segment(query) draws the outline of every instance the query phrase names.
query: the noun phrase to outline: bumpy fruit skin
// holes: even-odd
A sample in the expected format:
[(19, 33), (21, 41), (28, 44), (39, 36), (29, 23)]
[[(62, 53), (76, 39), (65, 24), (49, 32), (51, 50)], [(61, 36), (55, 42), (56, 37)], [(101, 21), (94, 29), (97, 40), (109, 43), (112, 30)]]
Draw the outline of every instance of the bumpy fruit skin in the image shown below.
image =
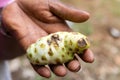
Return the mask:
[(27, 56), (31, 63), (36, 65), (40, 65), (55, 64), (61, 64), (69, 61), (73, 59), (75, 53), (79, 54), (83, 53), (84, 50), (88, 48), (89, 48), (90, 44), (86, 36), (78, 32), (58, 32), (51, 34), (47, 36), (41, 38), (30, 46), (28, 47), (27, 52)]

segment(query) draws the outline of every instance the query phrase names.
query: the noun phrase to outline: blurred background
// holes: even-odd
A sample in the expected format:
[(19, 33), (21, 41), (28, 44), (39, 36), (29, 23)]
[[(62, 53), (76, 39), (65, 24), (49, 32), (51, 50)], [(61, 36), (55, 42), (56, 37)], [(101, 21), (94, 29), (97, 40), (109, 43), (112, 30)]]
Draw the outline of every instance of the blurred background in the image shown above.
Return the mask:
[(44, 78), (39, 76), (38, 75), (32, 68), (25, 56), (20, 57), (9, 61), (10, 68), (13, 80), (119, 80), (120, 78), (120, 0), (60, 0), (69, 6), (74, 7), (79, 9), (84, 10), (90, 13), (90, 19), (87, 21), (83, 23), (73, 23), (72, 22), (71, 27), (74, 31), (78, 31), (88, 36), (90, 41), (91, 41), (91, 49), (93, 50), (95, 57), (95, 62), (91, 64), (87, 63), (86, 63), (81, 60), (82, 68), (79, 72), (76, 73), (68, 72), (67, 76), (63, 77), (58, 77), (53, 74), (52, 73), (52, 77), (49, 79)]

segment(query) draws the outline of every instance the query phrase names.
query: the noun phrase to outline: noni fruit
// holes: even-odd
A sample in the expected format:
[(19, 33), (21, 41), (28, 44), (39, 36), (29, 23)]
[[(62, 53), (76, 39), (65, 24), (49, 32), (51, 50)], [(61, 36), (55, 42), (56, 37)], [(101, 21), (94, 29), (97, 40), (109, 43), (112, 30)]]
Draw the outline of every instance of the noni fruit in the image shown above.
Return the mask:
[(73, 59), (75, 53), (79, 54), (83, 53), (84, 50), (88, 48), (89, 48), (90, 44), (86, 36), (78, 32), (55, 32), (57, 33), (53, 33), (47, 36), (41, 38), (37, 41), (28, 47), (27, 52), (27, 56), (31, 63), (36, 65), (40, 65), (55, 64), (61, 64), (69, 61)]

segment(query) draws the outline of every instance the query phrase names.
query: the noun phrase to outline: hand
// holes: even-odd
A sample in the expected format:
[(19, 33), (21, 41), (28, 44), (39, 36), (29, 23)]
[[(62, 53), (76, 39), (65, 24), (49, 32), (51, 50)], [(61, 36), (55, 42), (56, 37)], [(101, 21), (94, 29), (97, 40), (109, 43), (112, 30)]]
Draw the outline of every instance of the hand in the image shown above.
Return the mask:
[[(3, 40), (4, 44), (4, 49), (2, 46), (0, 46), (5, 55), (14, 57), (23, 53), (25, 53), (25, 51), (30, 44), (31, 44), (41, 37), (45, 36), (51, 33), (53, 33), (59, 31), (72, 31), (68, 26), (65, 21), (65, 20), (69, 20), (75, 22), (82, 22), (86, 21), (89, 17), (89, 14), (86, 12), (79, 10), (78, 10), (71, 8), (66, 7), (66, 6), (59, 2), (59, 0), (16, 0), (16, 1), (4, 8), (3, 13), (2, 11), (3, 22), (5, 23), (6, 27), (5, 27), (10, 36), (12, 36), (11, 38), (7, 38), (4, 36), (2, 40)], [(41, 66), (37, 66), (32, 64), (33, 67), (38, 74), (44, 77), (50, 77), (50, 69), (58, 76), (65, 76), (67, 72), (66, 68), (62, 65), (56, 65)], [(75, 59), (65, 64), (65, 65), (69, 70), (74, 72), (79, 71), (80, 67), (80, 63), (78, 61), (76, 57)], [(90, 63), (94, 61), (94, 57), (92, 51), (89, 49), (85, 51), (84, 54), (80, 55), (81, 59), (85, 61)], [(47, 67), (49, 66), (49, 68)], [(3, 51), (2, 49), (3, 48)], [(13, 49), (10, 49), (11, 48)]]

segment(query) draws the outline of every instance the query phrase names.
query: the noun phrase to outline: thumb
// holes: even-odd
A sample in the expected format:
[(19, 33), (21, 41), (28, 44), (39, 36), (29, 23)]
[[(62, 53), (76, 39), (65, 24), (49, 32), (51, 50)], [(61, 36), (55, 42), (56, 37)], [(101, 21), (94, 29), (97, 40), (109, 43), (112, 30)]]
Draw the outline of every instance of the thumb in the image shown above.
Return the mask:
[(89, 13), (85, 12), (86, 11), (79, 10), (72, 8), (68, 7), (57, 1), (56, 2), (52, 1), (49, 1), (49, 3), (50, 11), (57, 16), (65, 20), (67, 20), (75, 22), (83, 22), (87, 20), (88, 20), (89, 16)]

